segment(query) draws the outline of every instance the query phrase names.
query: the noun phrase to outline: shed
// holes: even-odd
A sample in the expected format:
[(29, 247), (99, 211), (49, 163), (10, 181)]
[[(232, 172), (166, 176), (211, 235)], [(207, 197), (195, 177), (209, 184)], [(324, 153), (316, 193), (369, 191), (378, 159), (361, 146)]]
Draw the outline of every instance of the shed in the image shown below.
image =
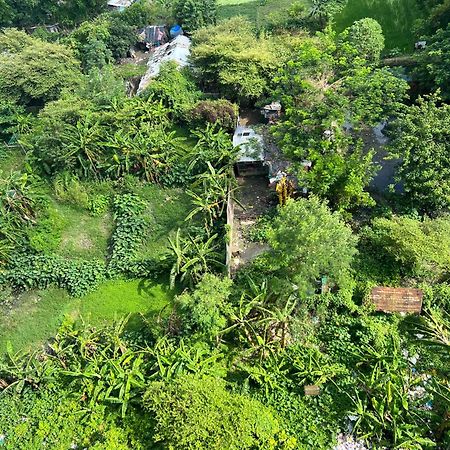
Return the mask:
[(107, 4), (109, 8), (114, 10), (121, 11), (122, 11), (130, 6), (133, 2), (133, 0), (108, 0)]
[(262, 136), (255, 131), (252, 127), (239, 124), (236, 128), (233, 138), (233, 147), (239, 147), (238, 157), (236, 165), (236, 171), (238, 176), (264, 174), (268, 173), (268, 168), (264, 163), (265, 159), (264, 148), (264, 140)]
[(188, 60), (190, 53), (191, 40), (185, 36), (181, 35), (171, 41), (155, 49), (147, 64), (147, 71), (140, 83), (138, 90), (138, 95), (146, 88), (153, 78), (157, 77), (160, 71), (162, 64), (172, 61), (176, 63), (179, 68), (185, 67), (189, 64)]
[(422, 307), (423, 291), (419, 289), (406, 288), (374, 287), (371, 292), (370, 297), (377, 311), (390, 312), (401, 312), (414, 314), (420, 314)]
[(421, 41), (417, 41), (415, 44), (415, 49), (419, 50), (424, 49), (426, 48), (427, 42), (428, 41), (422, 40)]
[(275, 122), (281, 115), (281, 112), (282, 108), (281, 103), (277, 101), (278, 102), (273, 102), (264, 106), (261, 111), (262, 115), (268, 120), (269, 120), (269, 123)]
[(167, 31), (165, 25), (149, 25), (138, 31), (138, 36), (139, 42), (142, 43), (147, 44), (147, 47), (154, 46), (159, 46), (166, 43), (168, 39)]

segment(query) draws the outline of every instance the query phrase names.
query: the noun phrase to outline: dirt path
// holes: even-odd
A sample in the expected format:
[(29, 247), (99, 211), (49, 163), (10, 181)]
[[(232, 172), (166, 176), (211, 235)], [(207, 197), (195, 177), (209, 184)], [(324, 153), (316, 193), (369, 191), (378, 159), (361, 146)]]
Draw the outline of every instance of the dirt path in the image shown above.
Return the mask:
[(253, 242), (248, 239), (249, 230), (256, 222), (259, 217), (276, 204), (276, 194), (268, 188), (268, 181), (266, 176), (257, 176), (253, 177), (238, 178), (239, 189), (237, 198), (240, 204), (235, 203), (235, 209), (233, 227), (232, 252), (232, 260), (231, 267), (233, 272), (242, 266), (250, 262), (270, 248), (266, 244)]

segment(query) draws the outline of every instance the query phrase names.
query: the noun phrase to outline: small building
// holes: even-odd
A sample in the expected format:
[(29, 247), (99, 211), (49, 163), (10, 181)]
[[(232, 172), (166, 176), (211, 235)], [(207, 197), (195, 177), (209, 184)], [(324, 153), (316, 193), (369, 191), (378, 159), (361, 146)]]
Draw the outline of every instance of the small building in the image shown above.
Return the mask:
[(168, 37), (167, 30), (165, 25), (150, 25), (145, 27), (138, 32), (138, 37), (139, 43), (144, 45), (148, 49), (154, 47), (158, 47), (168, 42)]
[(41, 25), (29, 27), (28, 26), (27, 30), (29, 34), (33, 34), (36, 30), (41, 29), (45, 29), (47, 32), (52, 33), (58, 33), (60, 30), (59, 25), (57, 22), (56, 24), (46, 25)]
[(133, 0), (108, 0), (107, 4), (110, 9), (117, 11), (122, 11), (129, 7), (135, 1)]
[(236, 173), (238, 176), (259, 175), (268, 174), (268, 168), (265, 164), (264, 141), (263, 136), (257, 133), (251, 126), (238, 124), (238, 125), (233, 136), (233, 147), (239, 147), (238, 158), (235, 167)]
[(391, 312), (400, 312), (414, 314), (420, 314), (422, 307), (423, 291), (419, 289), (405, 288), (376, 287), (371, 290), (370, 298), (375, 307), (376, 311)]
[(261, 111), (262, 115), (270, 122), (268, 123), (273, 123), (281, 117), (281, 113), (282, 107), (280, 102), (273, 102), (269, 104), (264, 106)]
[(191, 40), (185, 36), (181, 35), (171, 41), (155, 49), (147, 64), (147, 71), (140, 83), (137, 93), (141, 93), (149, 84), (153, 78), (157, 77), (160, 72), (161, 65), (167, 62), (175, 62), (179, 68), (183, 68), (189, 64), (190, 48)]
[(415, 44), (415, 49), (418, 50), (425, 49), (427, 44), (427, 41), (423, 40), (421, 41), (417, 41)]

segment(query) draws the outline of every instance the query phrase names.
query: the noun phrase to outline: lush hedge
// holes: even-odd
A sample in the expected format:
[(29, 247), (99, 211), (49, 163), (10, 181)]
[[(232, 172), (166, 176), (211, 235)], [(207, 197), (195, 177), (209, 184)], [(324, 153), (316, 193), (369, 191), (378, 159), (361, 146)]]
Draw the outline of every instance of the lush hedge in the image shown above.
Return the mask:
[(78, 297), (84, 295), (93, 290), (105, 279), (106, 273), (105, 266), (102, 262), (96, 261), (70, 260), (55, 256), (37, 255), (18, 256), (11, 265), (4, 272), (0, 273), (0, 286), (3, 284), (9, 284), (16, 289), (34, 289), (32, 288), (44, 289), (52, 285), (67, 289), (70, 295)]
[(139, 248), (142, 244), (144, 235), (147, 225), (144, 215), (146, 205), (144, 201), (134, 194), (123, 194), (115, 197), (113, 203), (114, 218), (116, 225), (111, 241), (111, 249), (110, 258), (108, 266), (108, 275), (112, 277), (121, 274), (133, 275), (129, 272), (131, 267), (135, 262), (135, 258)]

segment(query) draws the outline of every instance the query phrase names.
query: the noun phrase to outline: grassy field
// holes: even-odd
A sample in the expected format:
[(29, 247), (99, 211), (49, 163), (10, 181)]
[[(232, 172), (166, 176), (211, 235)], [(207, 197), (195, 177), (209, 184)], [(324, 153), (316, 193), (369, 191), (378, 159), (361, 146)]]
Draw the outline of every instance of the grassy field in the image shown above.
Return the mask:
[(108, 243), (113, 227), (113, 221), (110, 213), (106, 213), (101, 216), (93, 216), (87, 211), (68, 204), (63, 204), (55, 202), (53, 206), (61, 218), (64, 224), (61, 237), (61, 242), (57, 250), (57, 254), (66, 258), (98, 259), (103, 261), (107, 256), (107, 251)]
[(154, 257), (165, 253), (168, 245), (168, 237), (174, 235), (178, 228), (184, 228), (187, 224), (184, 220), (192, 208), (190, 198), (180, 189), (163, 189), (155, 185), (147, 184), (134, 191), (148, 202), (147, 217), (149, 224), (147, 234), (144, 238), (144, 245), (141, 252), (137, 257), (141, 258)]
[[(238, 15), (246, 17), (258, 27), (260, 27), (264, 25), (271, 14), (281, 12), (279, 11), (287, 10), (294, 1), (295, 0), (268, 0), (264, 1), (258, 0), (218, 0), (219, 5), (218, 12), (219, 19), (226, 19)], [(309, 4), (309, 0), (302, 0), (305, 4)]]
[(7, 176), (13, 171), (22, 169), (24, 164), (25, 156), (20, 150), (4, 147), (0, 147), (0, 175)]
[(82, 317), (85, 322), (95, 326), (111, 322), (115, 319), (131, 314), (130, 321), (130, 327), (137, 327), (140, 322), (140, 313), (149, 318), (156, 315), (172, 300), (174, 293), (168, 290), (166, 283), (157, 283), (144, 280), (112, 280), (104, 283), (94, 292), (80, 299), (71, 298), (64, 290), (53, 288), (42, 291), (32, 291), (24, 293), (15, 299), (11, 309), (0, 306), (0, 353), (5, 352), (8, 340), (12, 345), (14, 350), (34, 348), (43, 343), (54, 334), (66, 315), (76, 318)]
[(349, 0), (346, 8), (335, 18), (336, 28), (339, 32), (349, 26), (356, 20), (367, 17), (371, 17), (377, 20), (381, 24), (386, 40), (386, 49), (390, 50), (397, 48), (403, 51), (412, 51), (414, 47), (414, 43), (416, 39), (413, 32), (414, 22), (418, 19), (422, 17), (423, 13), (416, 0)]

